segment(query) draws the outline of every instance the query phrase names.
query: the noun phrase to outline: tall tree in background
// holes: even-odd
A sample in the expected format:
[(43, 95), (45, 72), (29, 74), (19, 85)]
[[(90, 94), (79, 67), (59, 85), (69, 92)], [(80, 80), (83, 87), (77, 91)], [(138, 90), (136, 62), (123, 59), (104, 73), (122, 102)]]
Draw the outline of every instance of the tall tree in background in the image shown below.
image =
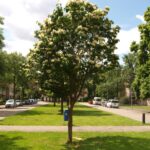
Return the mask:
[(18, 87), (23, 88), (23, 83), (26, 84), (26, 81), (23, 81), (27, 79), (26, 78), (24, 75), (23, 70), (22, 66), (23, 68), (23, 64), (25, 64), (25, 58), (20, 54), (16, 53), (12, 53), (8, 55), (9, 62), (8, 69), (8, 77), (9, 83), (13, 83), (14, 87), (13, 89), (15, 90), (13, 92), (14, 96), (13, 96), (15, 100), (16, 96), (16, 91)]
[(0, 15), (0, 52), (4, 46), (4, 42), (3, 29), (1, 27), (3, 24), (3, 19)]
[[(65, 85), (67, 89), (67, 94), (69, 101), (68, 110), (69, 110), (68, 133), (68, 142), (71, 143), (72, 141), (72, 127), (73, 119), (72, 121), (73, 110), (74, 106), (80, 95), (84, 87), (86, 81), (94, 74), (108, 67), (111, 67), (117, 63), (118, 57), (113, 53), (116, 48), (116, 44), (118, 41), (116, 38), (117, 34), (119, 31), (119, 27), (114, 25), (113, 21), (109, 20), (106, 16), (109, 10), (107, 7), (103, 10), (100, 9), (95, 5), (83, 0), (73, 0), (69, 1), (65, 8), (58, 4), (54, 12), (41, 24), (39, 24), (40, 28), (36, 33), (36, 38), (38, 39), (35, 45), (35, 49), (33, 51), (36, 55), (34, 61), (39, 63), (40, 78), (43, 88), (48, 88), (53, 84), (52, 80), (57, 79), (56, 86)], [(63, 79), (59, 80), (53, 76), (56, 74), (60, 74)]]
[(132, 106), (132, 98), (136, 96), (134, 95), (133, 94), (133, 90), (132, 85), (135, 78), (135, 72), (137, 64), (136, 60), (137, 58), (135, 54), (131, 53), (128, 54), (123, 57), (124, 64), (123, 73), (123, 77), (125, 82), (128, 87), (130, 92), (130, 96), (129, 96), (130, 98), (131, 104)]
[[(4, 50), (3, 52), (4, 43), (3, 28), (2, 29), (3, 23), (3, 19), (0, 15), (0, 87), (3, 92), (4, 88), (5, 90), (7, 85), (6, 83), (6, 79), (7, 65), (7, 54)], [(0, 100), (2, 98), (3, 100), (4, 97), (0, 97)]]
[(3, 74), (4, 76), (5, 68), (5, 55), (6, 57), (5, 52), (2, 51), (2, 49), (4, 46), (4, 41), (3, 32), (3, 28), (1, 27), (3, 24), (3, 19), (0, 15), (0, 78)]
[(98, 84), (100, 85), (97, 85), (96, 93), (99, 94), (97, 95), (106, 99), (115, 98), (120, 98), (121, 93), (124, 87), (124, 79), (122, 75), (122, 67), (120, 66), (119, 66), (115, 67), (115, 68), (105, 72), (102, 74), (101, 75), (102, 79), (100, 83)]
[(134, 81), (133, 86), (136, 92), (138, 97), (142, 99), (145, 99), (150, 97), (150, 7), (148, 7), (148, 8), (144, 15), (145, 23), (140, 25), (139, 27), (140, 35), (140, 39), (141, 37), (140, 43), (133, 42), (131, 46), (131, 50), (137, 57), (137, 64), (135, 80)]

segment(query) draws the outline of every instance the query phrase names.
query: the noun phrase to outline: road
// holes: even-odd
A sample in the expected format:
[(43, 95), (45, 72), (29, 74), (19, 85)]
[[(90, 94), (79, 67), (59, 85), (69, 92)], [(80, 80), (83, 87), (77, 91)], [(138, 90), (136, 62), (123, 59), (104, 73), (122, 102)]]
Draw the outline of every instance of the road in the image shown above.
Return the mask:
[[(145, 110), (145, 112), (140, 110), (122, 109), (124, 108), (115, 109), (117, 108), (108, 108), (101, 106), (97, 105), (93, 105), (86, 103), (80, 103), (83, 105), (87, 105), (85, 106), (91, 107), (102, 110), (103, 111), (105, 111), (115, 114), (122, 116), (138, 121), (142, 122), (142, 114), (146, 112)], [(146, 113), (146, 123), (150, 123), (150, 113)]]
[(46, 102), (39, 101), (38, 104), (30, 105), (26, 105), (18, 107), (12, 108), (5, 108), (5, 106), (3, 105), (0, 106), (0, 120), (3, 120), (5, 117), (14, 115), (15, 114), (29, 110), (30, 110), (38, 106), (45, 105), (49, 104)]

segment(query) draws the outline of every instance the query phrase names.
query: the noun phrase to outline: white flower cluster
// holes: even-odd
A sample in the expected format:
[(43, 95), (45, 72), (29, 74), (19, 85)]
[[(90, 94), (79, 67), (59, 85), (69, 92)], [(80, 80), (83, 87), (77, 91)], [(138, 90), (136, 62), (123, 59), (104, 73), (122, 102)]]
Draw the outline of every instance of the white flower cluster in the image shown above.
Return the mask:
[(65, 34), (65, 30), (61, 29), (57, 29), (59, 30), (53, 30), (53, 34)]
[(83, 28), (80, 24), (77, 28), (77, 30), (82, 30)]
[(53, 42), (51, 41), (49, 41), (49, 45), (53, 45)]
[(36, 47), (39, 48), (42, 43), (42, 41), (37, 41), (36, 43)]
[(93, 46), (97, 46), (95, 45), (99, 42), (97, 40), (93, 40), (92, 43)]
[(82, 2), (84, 3), (88, 1), (85, 0), (68, 0), (68, 3), (66, 4), (69, 4), (73, 2), (83, 3)]
[(45, 18), (45, 23), (50, 24), (48, 25), (52, 24), (51, 18), (47, 18), (46, 20)]
[(43, 32), (42, 31), (39, 35), (40, 38), (44, 38), (44, 36), (45, 36)]

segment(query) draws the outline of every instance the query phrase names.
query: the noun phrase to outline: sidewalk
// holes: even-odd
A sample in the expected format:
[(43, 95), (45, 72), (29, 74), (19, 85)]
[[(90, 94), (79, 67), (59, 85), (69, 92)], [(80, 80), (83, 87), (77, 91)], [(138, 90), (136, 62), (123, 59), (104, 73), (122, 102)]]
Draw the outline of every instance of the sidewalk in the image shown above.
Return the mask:
[[(150, 126), (75, 126), (74, 128), (73, 126), (73, 131), (76, 132), (150, 132)], [(67, 126), (0, 126), (0, 131), (12, 131), (29, 132), (66, 132), (68, 131)]]
[[(142, 122), (142, 114), (143, 112), (137, 110), (125, 109), (120, 108), (118, 109), (112, 108), (108, 108), (98, 105), (93, 105), (86, 103), (79, 103), (86, 106), (91, 107), (104, 111), (108, 112), (122, 116), (132, 119), (138, 121)], [(150, 123), (150, 113), (146, 113), (146, 123)]]

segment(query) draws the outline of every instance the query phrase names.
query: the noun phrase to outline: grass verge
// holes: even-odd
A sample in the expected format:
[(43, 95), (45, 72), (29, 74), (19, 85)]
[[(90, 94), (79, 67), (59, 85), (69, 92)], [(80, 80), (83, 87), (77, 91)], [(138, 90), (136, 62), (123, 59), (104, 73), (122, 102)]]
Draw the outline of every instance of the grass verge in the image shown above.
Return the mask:
[(149, 111), (150, 113), (150, 106), (138, 106), (132, 105), (134, 106), (121, 106), (121, 108), (125, 108), (138, 110)]
[(149, 150), (150, 148), (150, 133), (135, 133), (131, 132), (125, 133), (74, 133), (74, 141), (72, 145), (67, 145), (66, 143), (67, 137), (67, 133), (50, 133), (52, 132), (44, 133), (33, 133), (13, 132), (0, 132), (0, 149), (3, 150), (49, 150), (100, 150)]
[[(4, 119), (5, 120), (0, 120), (0, 125), (53, 125), (60, 126), (67, 125), (67, 122), (64, 121), (63, 117), (64, 116), (59, 113), (60, 106), (58, 104), (55, 108), (53, 105), (44, 105), (46, 106), (41, 106), (28, 111), (17, 114), (13, 116), (10, 116)], [(141, 125), (141, 123), (128, 118), (117, 115), (112, 114), (107, 112), (101, 111), (94, 108), (90, 108), (85, 106), (80, 105), (76, 105), (74, 110), (73, 121), (73, 125), (76, 126), (110, 126), (108, 125), (117, 126), (126, 126), (126, 125), (130, 126)]]

